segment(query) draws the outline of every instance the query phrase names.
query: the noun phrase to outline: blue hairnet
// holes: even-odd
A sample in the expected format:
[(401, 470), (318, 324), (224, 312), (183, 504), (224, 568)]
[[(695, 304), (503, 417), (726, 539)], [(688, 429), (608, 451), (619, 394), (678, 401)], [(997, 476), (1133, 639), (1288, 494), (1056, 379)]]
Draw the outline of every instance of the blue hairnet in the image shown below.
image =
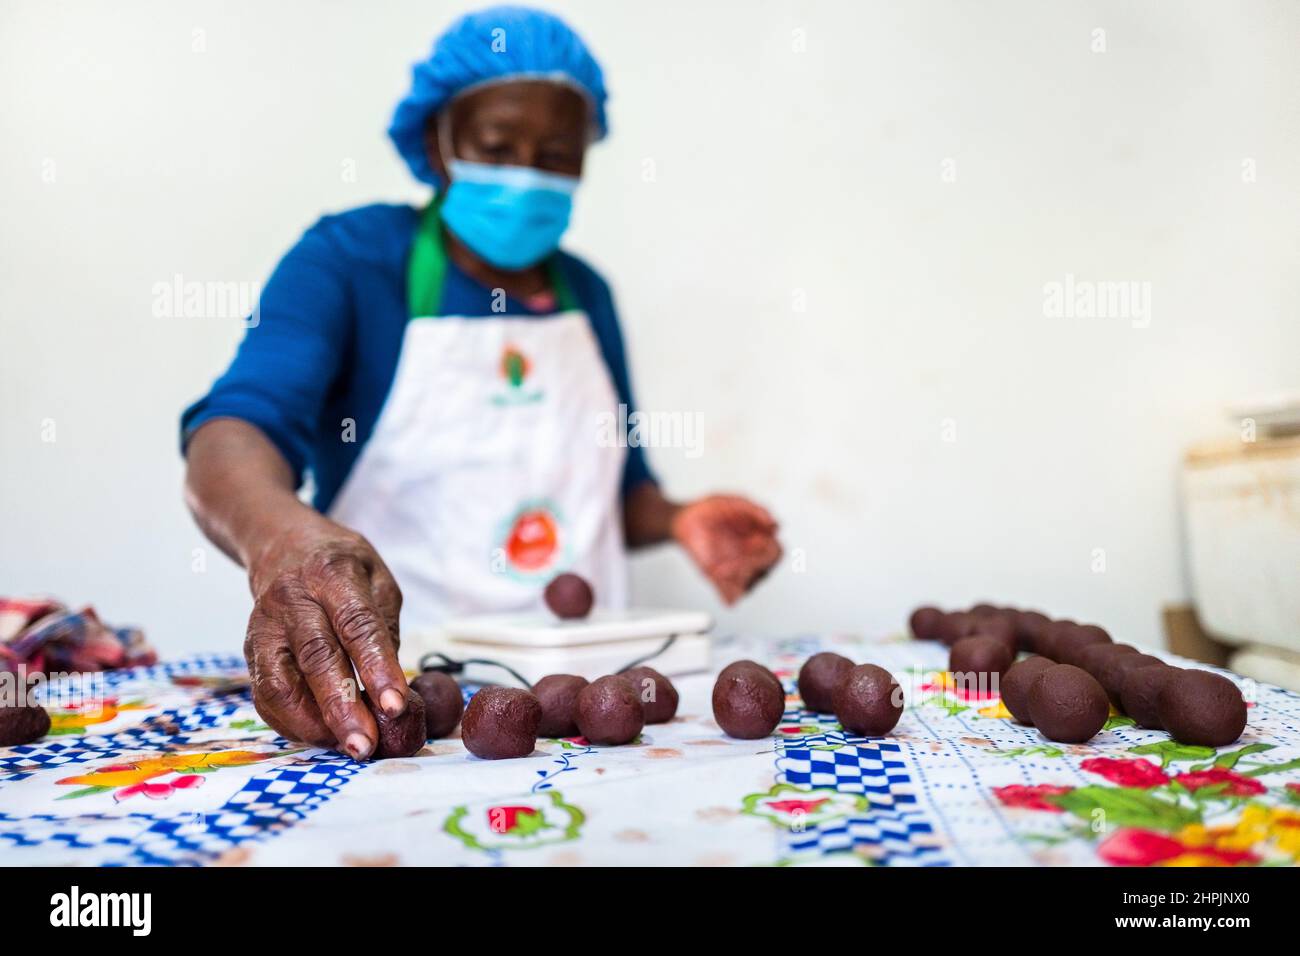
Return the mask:
[(549, 78), (571, 83), (586, 95), (591, 103), (594, 136), (601, 139), (607, 131), (605, 107), (606, 93), (601, 68), (579, 36), (564, 21), (549, 13), (525, 7), (498, 6), (465, 15), (450, 26), (436, 41), (431, 56), (413, 66), (411, 90), (395, 109), (388, 134), (413, 174), (422, 181), (435, 186), (441, 185), (426, 155), (424, 130), (427, 119), (463, 90), (484, 82), (512, 78)]

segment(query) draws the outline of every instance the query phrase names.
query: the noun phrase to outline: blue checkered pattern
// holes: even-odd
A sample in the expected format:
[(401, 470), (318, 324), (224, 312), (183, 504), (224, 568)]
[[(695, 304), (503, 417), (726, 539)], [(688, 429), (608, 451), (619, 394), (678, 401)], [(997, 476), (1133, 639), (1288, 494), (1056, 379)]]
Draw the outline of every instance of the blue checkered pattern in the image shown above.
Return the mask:
[(273, 767), (253, 777), (218, 810), (205, 814), (158, 819), (131, 842), (126, 856), (107, 865), (201, 865), (246, 842), (268, 838), (289, 828), (336, 793), (352, 776), (364, 769), (364, 765), (332, 753), (320, 753), (297, 764)]
[[(331, 752), (292, 753), (261, 766), (218, 810), (198, 814), (170, 809), (167, 803), (132, 798), (132, 807), (148, 807), (151, 812), (75, 813), (78, 801), (69, 801), (67, 815), (43, 813), (21, 816), (0, 812), (0, 845), (13, 848), (54, 847), (77, 851), (76, 863), (106, 865), (201, 865), (249, 841), (265, 839), (292, 826), (333, 795), (365, 765)], [(51, 737), (30, 745), (0, 749), (0, 789), (40, 774), (75, 775), (77, 765), (148, 753), (169, 753), (188, 750), (241, 717), (257, 718), (247, 691), (219, 694), (197, 687), (186, 691), (195, 698), (193, 705), (165, 710), (117, 733)], [(183, 675), (210, 677), (238, 676), (244, 672), (242, 660), (226, 655), (208, 655), (177, 662), (104, 674), (108, 685), (126, 694)], [(255, 736), (259, 750), (270, 744), (287, 748), (287, 742), (263, 731)], [(224, 774), (242, 771), (224, 768), (215, 772), (211, 783), (219, 782)]]
[(846, 735), (834, 717), (795, 708), (786, 712), (782, 725), (818, 726), (819, 732), (783, 738), (777, 745), (777, 782), (811, 790), (824, 789), (864, 796), (869, 800), (869, 808), (859, 813), (782, 833), (785, 853), (790, 856), (852, 852), (881, 865), (943, 866), (950, 865), (924, 812), (920, 810), (901, 747), (895, 741)]
[(318, 753), (293, 763), (272, 767), (252, 777), (219, 809), (203, 814), (172, 813), (86, 814), (62, 816), (46, 814), (18, 817), (0, 813), (0, 840), (14, 847), (39, 847), (52, 843), (81, 850), (98, 850), (93, 861), (106, 866), (135, 865), (202, 865), (248, 841), (268, 838), (292, 826), (336, 793), (353, 776), (366, 766), (333, 753)]

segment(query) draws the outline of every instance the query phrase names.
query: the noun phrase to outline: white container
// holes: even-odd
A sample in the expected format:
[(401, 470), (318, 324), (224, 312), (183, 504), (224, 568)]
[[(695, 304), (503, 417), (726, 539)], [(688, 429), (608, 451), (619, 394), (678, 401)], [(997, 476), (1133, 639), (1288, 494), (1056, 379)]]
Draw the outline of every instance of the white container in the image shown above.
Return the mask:
[(1300, 651), (1300, 436), (1193, 449), (1185, 459), (1183, 481), (1190, 581), (1200, 623), (1206, 632), (1227, 643)]

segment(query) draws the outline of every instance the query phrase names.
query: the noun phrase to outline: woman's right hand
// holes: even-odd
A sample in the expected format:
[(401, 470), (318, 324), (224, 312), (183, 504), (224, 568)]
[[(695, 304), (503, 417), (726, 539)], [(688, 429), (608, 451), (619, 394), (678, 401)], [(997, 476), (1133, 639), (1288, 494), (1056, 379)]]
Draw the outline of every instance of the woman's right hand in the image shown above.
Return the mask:
[(266, 723), (284, 737), (346, 752), (358, 761), (370, 757), (378, 740), (375, 720), (359, 694), (358, 674), (372, 702), (393, 717), (406, 711), (407, 682), (398, 662), (400, 591), (388, 568), (365, 538), (305, 507), (293, 510), (291, 521), (265, 536), (258, 554), (248, 564), (254, 605), (244, 645), (255, 707)]

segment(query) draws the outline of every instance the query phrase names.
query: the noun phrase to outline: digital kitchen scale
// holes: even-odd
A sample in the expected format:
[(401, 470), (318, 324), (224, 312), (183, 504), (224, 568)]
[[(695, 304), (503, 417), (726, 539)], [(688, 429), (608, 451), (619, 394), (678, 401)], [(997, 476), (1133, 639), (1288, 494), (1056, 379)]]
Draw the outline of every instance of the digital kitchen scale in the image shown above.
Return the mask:
[[(479, 615), (447, 620), (428, 648), (455, 661), (493, 661), (512, 669), (533, 684), (545, 675), (557, 673), (575, 674), (591, 680), (641, 661), (670, 677), (707, 670), (710, 662), (710, 631), (714, 620), (707, 612), (640, 608), (621, 610), (594, 610), (586, 619), (562, 620), (545, 611), (520, 614)], [(470, 683), (503, 683), (509, 678), (497, 667), (467, 662), (462, 678)]]

